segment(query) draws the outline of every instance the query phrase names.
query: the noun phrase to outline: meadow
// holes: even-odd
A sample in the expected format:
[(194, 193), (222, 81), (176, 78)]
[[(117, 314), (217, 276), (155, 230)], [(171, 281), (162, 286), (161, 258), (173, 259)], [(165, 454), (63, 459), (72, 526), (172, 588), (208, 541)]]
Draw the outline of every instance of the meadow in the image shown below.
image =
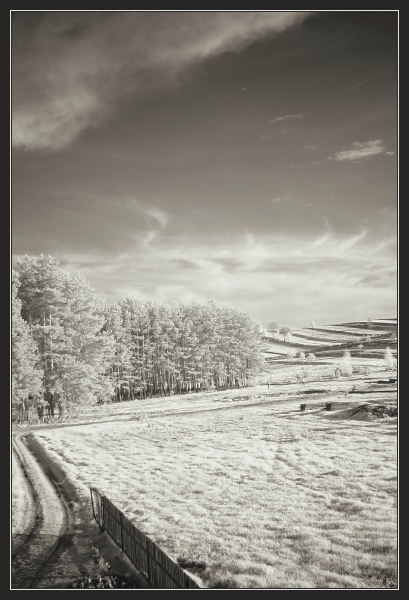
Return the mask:
[(385, 581), (394, 577), (396, 562), (396, 418), (355, 420), (318, 409), (300, 413), (298, 401), (274, 405), (270, 395), (259, 405), (240, 406), (240, 399), (227, 402), (228, 408), (194, 412), (195, 402), (187, 397), (176, 401), (185, 414), (169, 414), (165, 417), (126, 420), (45, 431), (36, 434), (52, 458), (59, 461), (85, 498), (89, 498), (89, 487), (94, 486), (105, 494), (143, 531), (162, 547), (174, 560), (183, 559), (205, 566), (199, 573), (205, 587), (260, 588), (342, 588), (383, 587)]
[[(101, 491), (138, 527), (176, 561), (191, 565), (191, 571), (206, 588), (281, 588), (348, 589), (397, 587), (397, 416), (376, 417), (371, 411), (356, 411), (364, 401), (371, 409), (372, 403), (396, 404), (396, 387), (381, 394), (349, 394), (352, 385), (365, 387), (364, 377), (359, 375), (325, 380), (319, 375), (319, 365), (307, 365), (294, 361), (287, 364), (268, 364), (253, 388), (157, 398), (96, 407), (79, 418), (90, 422), (69, 427), (37, 430), (35, 435), (52, 459), (61, 465), (85, 502), (89, 502), (91, 485)], [(365, 364), (371, 380), (396, 375), (396, 371), (385, 369), (382, 359), (366, 359)], [(325, 411), (321, 387), (325, 389), (326, 397), (338, 403), (333, 411)], [(299, 376), (306, 371), (308, 375), (305, 387), (301, 387)], [(307, 410), (300, 411), (300, 402), (307, 402)]]

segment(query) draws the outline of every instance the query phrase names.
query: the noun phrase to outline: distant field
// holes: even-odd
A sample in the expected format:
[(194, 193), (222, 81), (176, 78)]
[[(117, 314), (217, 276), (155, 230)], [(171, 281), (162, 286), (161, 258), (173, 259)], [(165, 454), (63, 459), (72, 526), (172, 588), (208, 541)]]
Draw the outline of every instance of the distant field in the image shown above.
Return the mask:
[[(321, 382), (318, 365), (310, 365), (305, 389), (297, 381), (302, 365), (288, 363), (271, 367), (272, 388), (268, 389), (262, 381), (255, 388), (107, 405), (99, 414), (115, 421), (37, 432), (36, 436), (52, 457), (60, 463), (88, 502), (90, 484), (101, 490), (141, 529), (175, 560), (179, 559), (202, 565), (197, 574), (207, 588), (383, 588), (396, 586), (396, 510), (397, 474), (396, 417), (373, 418), (370, 413), (354, 414), (351, 406), (370, 400), (371, 396), (348, 394), (350, 388), (366, 378), (355, 377)], [(389, 404), (396, 402), (396, 386), (371, 398)], [(381, 360), (365, 361), (373, 366), (372, 378), (388, 376)], [(341, 408), (330, 412), (324, 410), (325, 399), (330, 397), (341, 402)], [(300, 401), (311, 403), (312, 409), (301, 412)]]
[(331, 326), (311, 329), (294, 330), (295, 335), (309, 339), (313, 339), (318, 341), (342, 343), (349, 342), (357, 342), (369, 336), (372, 339), (381, 338), (386, 335), (384, 331), (364, 330)]
[(360, 343), (366, 350), (369, 346), (374, 350), (379, 346), (378, 350), (383, 351), (389, 346), (396, 353), (396, 334), (397, 330), (396, 323), (389, 320), (387, 327), (376, 328), (376, 324), (371, 328), (364, 328), (364, 323), (357, 323), (355, 327), (351, 323), (338, 325), (328, 325), (316, 327), (294, 328), (286, 341), (279, 335), (269, 332), (264, 336), (262, 347), (267, 356), (275, 355), (276, 358), (284, 357), (292, 350), (299, 354), (301, 352), (307, 353), (324, 352), (327, 357), (331, 354), (327, 351), (334, 350), (334, 357), (339, 354), (338, 349), (346, 350), (350, 348), (355, 351)]
[(342, 335), (348, 334), (353, 337), (372, 336), (380, 336), (384, 335), (383, 331), (371, 329), (355, 327), (347, 327), (339, 325), (335, 325), (331, 326), (323, 326), (315, 328), (314, 331), (323, 332), (329, 332), (338, 333)]
[(356, 329), (360, 329), (371, 332), (372, 331), (397, 331), (397, 319), (374, 319), (368, 327), (368, 322), (353, 322), (341, 324), (336, 324), (336, 326), (347, 327)]

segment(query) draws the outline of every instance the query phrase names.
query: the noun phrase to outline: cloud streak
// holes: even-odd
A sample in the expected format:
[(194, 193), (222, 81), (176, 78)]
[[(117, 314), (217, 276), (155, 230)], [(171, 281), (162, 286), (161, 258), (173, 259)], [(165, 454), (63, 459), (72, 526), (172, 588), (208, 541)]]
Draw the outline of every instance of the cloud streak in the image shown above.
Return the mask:
[(216, 299), (222, 304), (237, 306), (262, 322), (267, 322), (272, 318), (298, 326), (307, 325), (313, 319), (322, 323), (351, 318), (349, 306), (354, 305), (355, 318), (367, 319), (368, 314), (380, 314), (384, 312), (396, 312), (396, 291), (392, 283), (396, 280), (396, 257), (394, 253), (395, 240), (391, 238), (388, 247), (369, 237), (366, 230), (354, 235), (343, 236), (329, 231), (315, 237), (289, 235), (259, 237), (246, 230), (243, 236), (226, 242), (217, 237), (209, 244), (196, 237), (158, 238), (154, 245), (131, 247), (117, 255), (107, 255), (99, 260), (93, 255), (68, 253), (62, 257), (62, 268), (82, 272), (96, 290), (110, 302), (122, 299), (125, 295), (164, 302)]
[(370, 140), (364, 143), (358, 142), (353, 143), (350, 149), (338, 152), (331, 157), (337, 161), (351, 161), (356, 162), (385, 153), (386, 150), (383, 144), (382, 140)]
[(274, 119), (269, 122), (272, 124), (276, 124), (274, 123), (290, 120), (297, 119), (301, 119), (303, 115), (298, 115), (288, 114), (290, 115), (281, 116)]
[(351, 91), (359, 88), (367, 84), (369, 80), (367, 79), (365, 80), (360, 81), (347, 89), (349, 90), (347, 91)]
[(96, 126), (111, 115), (121, 99), (131, 96), (138, 98), (147, 94), (160, 92), (178, 87), (194, 66), (206, 59), (228, 51), (237, 53), (256, 40), (267, 35), (276, 34), (298, 25), (312, 13), (306, 12), (267, 12), (133, 11), (82, 11), (61, 11), (39, 12), (21, 11), (12, 14), (12, 147), (29, 150), (59, 150), (67, 146), (88, 128)]

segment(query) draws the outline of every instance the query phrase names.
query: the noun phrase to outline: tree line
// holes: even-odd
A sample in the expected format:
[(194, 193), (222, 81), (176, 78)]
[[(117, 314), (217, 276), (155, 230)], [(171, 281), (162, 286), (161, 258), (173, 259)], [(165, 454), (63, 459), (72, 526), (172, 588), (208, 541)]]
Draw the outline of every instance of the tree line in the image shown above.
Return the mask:
[(232, 307), (220, 307), (214, 301), (164, 304), (154, 301), (126, 298), (109, 306), (96, 293), (82, 275), (69, 273), (60, 268), (59, 261), (51, 256), (27, 257), (18, 260), (18, 271), (12, 270), (12, 411), (25, 411), (31, 404), (45, 401), (52, 415), (57, 406), (60, 416), (73, 407), (211, 389), (249, 386), (263, 361), (260, 349), (260, 325), (248, 315)]

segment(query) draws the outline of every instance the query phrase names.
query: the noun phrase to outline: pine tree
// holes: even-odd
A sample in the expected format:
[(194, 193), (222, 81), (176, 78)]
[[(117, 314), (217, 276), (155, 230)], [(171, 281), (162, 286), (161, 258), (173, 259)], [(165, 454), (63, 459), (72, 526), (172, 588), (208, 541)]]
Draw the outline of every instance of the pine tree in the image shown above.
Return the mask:
[(105, 302), (99, 299), (97, 295), (82, 275), (78, 274), (66, 277), (63, 292), (63, 296), (65, 300), (64, 310), (61, 317), (60, 324), (64, 332), (64, 342), (58, 362), (59, 380), (57, 388), (60, 410), (67, 401), (69, 405), (92, 403), (96, 398), (101, 399), (102, 390), (112, 387), (108, 373), (108, 369), (113, 352), (114, 342), (104, 329), (107, 308)]
[(18, 293), (22, 303), (22, 315), (28, 323), (31, 332), (37, 344), (44, 372), (45, 399), (50, 403), (51, 414), (54, 414), (54, 405), (58, 404), (61, 416), (66, 408), (94, 401), (109, 384), (109, 376), (105, 371), (112, 351), (112, 341), (104, 330), (106, 307), (82, 276), (69, 274), (59, 268), (59, 261), (49, 256), (41, 255), (33, 258), (26, 256), (19, 262), (21, 286)]
[(81, 405), (91, 402), (103, 402), (115, 395), (117, 400), (192, 391), (216, 386), (231, 387), (248, 384), (262, 362), (260, 347), (260, 324), (235, 308), (218, 306), (212, 301), (202, 305), (196, 302), (165, 305), (154, 302), (126, 299), (108, 308), (82, 276), (69, 274), (59, 268), (59, 262), (50, 256), (41, 255), (33, 258), (25, 257), (19, 262), (21, 283), (18, 293), (21, 304), (21, 312), (36, 343), (44, 374), (45, 396), (53, 412), (56, 403), (61, 413), (67, 408)]
[(11, 307), (12, 311), (11, 330), (11, 348), (12, 352), (11, 363), (12, 387), (12, 418), (15, 419), (18, 411), (20, 421), (25, 416), (29, 403), (29, 397), (36, 397), (42, 393), (43, 379), (43, 373), (40, 364), (37, 346), (30, 333), (30, 329), (28, 325), (21, 316), (21, 302), (18, 297), (19, 279), (18, 273), (12, 269), (12, 298)]

